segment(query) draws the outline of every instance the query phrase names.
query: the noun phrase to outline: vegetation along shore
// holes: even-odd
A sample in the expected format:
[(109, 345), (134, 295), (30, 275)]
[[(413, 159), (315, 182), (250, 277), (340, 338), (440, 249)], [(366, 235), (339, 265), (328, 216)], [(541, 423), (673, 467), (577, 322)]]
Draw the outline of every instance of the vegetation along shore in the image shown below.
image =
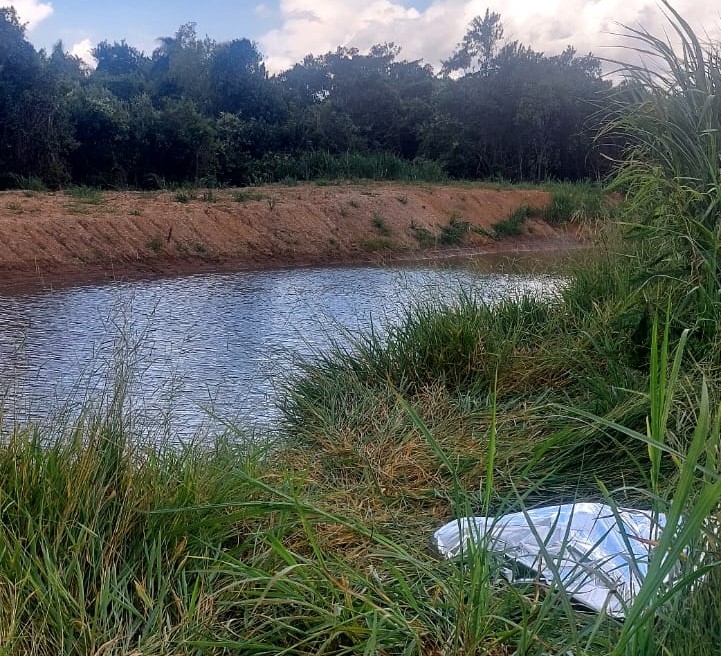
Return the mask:
[(560, 184), (523, 188), (501, 185), (415, 183), (361, 181), (354, 183), (279, 185), (237, 189), (202, 189), (187, 187), (173, 191), (113, 192), (79, 187), (56, 192), (0, 191), (0, 269), (6, 282), (70, 278), (77, 276), (115, 278), (135, 274), (188, 272), (216, 268), (253, 268), (410, 258), (442, 257), (451, 254), (539, 248), (567, 248), (581, 243), (594, 215), (609, 209), (599, 186)]
[[(720, 510), (721, 492), (721, 169), (721, 60), (717, 44), (704, 44), (665, 1), (670, 33), (683, 42), (678, 50), (640, 28), (630, 32), (650, 68), (627, 67), (626, 80), (600, 125), (600, 140), (616, 144), (609, 187), (621, 202), (589, 204), (589, 218), (602, 216), (602, 237), (555, 297), (507, 299), (491, 307), (468, 293), (419, 305), (385, 335), (358, 335), (354, 345), (322, 352), (285, 383), (282, 426), (274, 434), (246, 437), (240, 425), (181, 447), (157, 442), (155, 434), (140, 431), (123, 394), (124, 363), (121, 359), (104, 404), (87, 408), (78, 419), (44, 426), (3, 421), (0, 454), (0, 654), (131, 654), (528, 655), (717, 655), (721, 628)], [(558, 585), (534, 581), (512, 586), (499, 574), (508, 564), (480, 546), (451, 561), (439, 561), (426, 547), (431, 532), (453, 517), (521, 510), (540, 504), (581, 499), (666, 513), (667, 527), (654, 544), (646, 580), (621, 620), (577, 606)], [(456, 93), (492, 103), (497, 70), (529, 70), (523, 66), (580, 67), (579, 76), (596, 89), (598, 76), (571, 53), (552, 61), (515, 43), (510, 49), (492, 47), (474, 72), (454, 80), (426, 76), (411, 63), (396, 70), (387, 49), (369, 54), (363, 65), (380, 60), (419, 90), (430, 83), (449, 104), (430, 124), (437, 139), (417, 140), (447, 166), (492, 175), (496, 167), (551, 176), (551, 147), (518, 130), (523, 147), (513, 156), (479, 148), (484, 122), (463, 124), (450, 101)], [(136, 97), (135, 86), (151, 83), (131, 69), (121, 78), (99, 65), (108, 87), (82, 86), (77, 112), (97, 111), (86, 131), (117, 112), (162, 113), (166, 126), (196, 125), (204, 140), (224, 126), (245, 135), (243, 119), (220, 114), (213, 129), (207, 126), (202, 93), (190, 105), (182, 96), (191, 80), (213, 80), (164, 63), (180, 48), (206, 53), (220, 76), (225, 49), (201, 43), (186, 29), (149, 62), (166, 83)], [(460, 185), (441, 189), (459, 204), (457, 221), (394, 224), (390, 206), (431, 205), (436, 191), (389, 185), (382, 191), (396, 197), (377, 210), (361, 185), (335, 189), (348, 213), (364, 225), (359, 239), (420, 241), (423, 229), (439, 240), (460, 227), (474, 239), (486, 236), (471, 229), (473, 212), (460, 209), (491, 193)], [(79, 151), (38, 133), (31, 143), (69, 147), (65, 158), (45, 150), (24, 154), (13, 180), (29, 188), (35, 175), (47, 184), (103, 184), (114, 170), (122, 182), (145, 179), (144, 160), (130, 149), (111, 164), (101, 142)], [(180, 186), (152, 200), (179, 210), (247, 204), (282, 227), (284, 199), (231, 199), (231, 193), (275, 194), (275, 190), (209, 191), (222, 199), (178, 198)], [(558, 191), (520, 190), (484, 230), (532, 229), (536, 210), (551, 213)], [(308, 97), (297, 113), (311, 129), (349, 126), (342, 112), (305, 83)], [(108, 211), (113, 197), (83, 187), (69, 194), (12, 197), (14, 203), (47, 201)], [(359, 112), (347, 133), (359, 139), (409, 138), (404, 126), (365, 125)], [(342, 50), (324, 58), (310, 58), (285, 81), (313, 72), (326, 83), (325, 67), (358, 57)], [(188, 179), (190, 168), (207, 164), (203, 142), (183, 161), (164, 156), (173, 173)], [(180, 97), (159, 105), (150, 93), (173, 84)], [(280, 123), (256, 121), (253, 128), (270, 137)], [(580, 217), (584, 198), (601, 198), (585, 189), (570, 212)], [(289, 187), (286, 194), (310, 194), (307, 187)], [(160, 253), (169, 237), (157, 227)], [(36, 121), (38, 131), (59, 122)]]

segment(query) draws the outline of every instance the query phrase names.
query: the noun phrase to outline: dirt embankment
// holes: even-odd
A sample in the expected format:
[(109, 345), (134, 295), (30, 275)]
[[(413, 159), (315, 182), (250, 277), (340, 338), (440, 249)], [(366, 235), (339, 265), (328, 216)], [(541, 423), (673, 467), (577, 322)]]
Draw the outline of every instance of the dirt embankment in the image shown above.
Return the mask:
[(522, 235), (501, 241), (493, 240), (493, 225), (523, 204), (542, 208), (550, 199), (542, 190), (494, 189), (458, 186), (369, 183), (365, 184), (277, 186), (244, 189), (189, 192), (70, 192), (40, 193), (17, 191), (0, 193), (0, 281), (30, 279), (45, 276), (120, 277), (135, 273), (175, 273), (213, 269), (252, 268), (380, 259), (394, 257), (419, 258), (443, 256), (461, 249), (463, 253), (567, 246), (577, 240), (571, 232), (555, 229), (536, 218), (525, 222)]

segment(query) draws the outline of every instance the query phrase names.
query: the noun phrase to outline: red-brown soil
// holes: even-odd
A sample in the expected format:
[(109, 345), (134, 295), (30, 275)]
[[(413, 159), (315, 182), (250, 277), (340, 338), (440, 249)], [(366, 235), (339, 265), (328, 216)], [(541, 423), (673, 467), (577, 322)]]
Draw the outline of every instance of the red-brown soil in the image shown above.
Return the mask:
[[(548, 193), (540, 190), (390, 183), (325, 185), (273, 186), (236, 190), (197, 191), (194, 198), (181, 203), (177, 192), (106, 192), (83, 198), (63, 192), (41, 193), (18, 191), (0, 193), (0, 283), (34, 282), (45, 279), (104, 278), (151, 274), (317, 264), (395, 258), (421, 259), (457, 253), (490, 252), (538, 247), (561, 248), (578, 242), (573, 231), (556, 229), (535, 218), (527, 221), (521, 236), (499, 241), (492, 239), (493, 225), (522, 204), (542, 208), (549, 200)], [(438, 241), (442, 230), (452, 219), (468, 221), (471, 227), (460, 248), (444, 247)]]

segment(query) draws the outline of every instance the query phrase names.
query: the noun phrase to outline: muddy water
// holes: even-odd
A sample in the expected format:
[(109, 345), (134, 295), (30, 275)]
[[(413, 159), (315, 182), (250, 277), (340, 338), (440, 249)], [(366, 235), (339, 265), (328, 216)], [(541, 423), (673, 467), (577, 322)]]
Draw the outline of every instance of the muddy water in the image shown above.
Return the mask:
[(76, 416), (79, 407), (106, 405), (120, 391), (139, 431), (149, 431), (159, 438), (186, 439), (208, 431), (272, 425), (279, 415), (277, 406), (282, 384), (302, 360), (338, 341), (343, 342), (372, 326), (379, 331), (398, 320), (413, 303), (470, 289), (489, 301), (524, 292), (543, 295), (556, 287), (558, 278), (545, 274), (503, 273), (465, 268), (438, 268), (417, 266), (328, 268), (195, 275), (178, 278), (83, 286), (29, 293), (0, 293), (0, 388), (3, 394), (5, 421), (45, 420)]

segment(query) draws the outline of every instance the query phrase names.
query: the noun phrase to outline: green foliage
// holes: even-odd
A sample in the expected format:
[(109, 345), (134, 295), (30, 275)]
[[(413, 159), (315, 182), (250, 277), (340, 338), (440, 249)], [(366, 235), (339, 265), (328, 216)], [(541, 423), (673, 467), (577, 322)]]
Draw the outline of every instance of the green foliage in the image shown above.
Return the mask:
[(0, 613), (0, 643), (8, 655), (34, 651), (73, 654), (95, 653), (111, 642), (118, 651), (175, 652), (185, 640), (206, 638), (221, 615), (207, 605), (222, 577), (221, 554), (239, 554), (226, 546), (232, 542), (232, 533), (244, 524), (239, 515), (219, 509), (211, 513), (200, 509), (205, 505), (250, 499), (250, 488), (244, 477), (251, 471), (240, 464), (248, 454), (224, 443), (213, 453), (187, 447), (179, 449), (137, 444), (120, 417), (85, 416), (76, 426), (55, 426), (51, 435), (30, 427), (3, 435), (0, 451), (0, 494), (13, 509), (0, 518), (0, 538), (5, 546), (0, 555), (1, 604)]
[[(545, 300), (530, 296), (489, 302), (472, 293), (417, 305), (383, 334), (373, 330), (312, 359), (288, 385), (283, 430), (264, 451), (231, 428), (231, 439), (201, 439), (202, 446), (163, 443), (139, 430), (120, 398), (98, 411), (86, 407), (77, 421), (36, 426), (0, 421), (0, 650), (7, 654), (172, 653), (480, 654), (688, 655), (717, 653), (719, 629), (718, 507), (721, 501), (719, 383), (718, 152), (718, 58), (695, 37), (684, 21), (667, 6), (675, 31), (684, 41), (683, 57), (643, 30), (633, 32), (645, 54), (660, 53), (673, 76), (636, 69), (639, 100), (615, 125), (632, 145), (616, 183), (630, 195), (624, 216), (638, 242), (617, 256), (600, 247)], [(424, 547), (430, 532), (447, 518), (528, 508), (542, 502), (585, 498), (644, 506), (667, 514), (667, 525), (653, 549), (648, 574), (623, 623), (578, 609), (559, 586), (509, 586), (499, 577), (506, 564), (480, 544), (453, 562), (439, 562)], [(166, 83), (202, 102), (210, 99), (204, 72), (215, 50), (186, 25), (153, 55)], [(334, 56), (308, 59), (297, 73), (297, 102), (315, 103), (327, 82), (326, 71), (353, 64), (358, 54), (344, 49)], [(599, 193), (558, 188), (547, 218), (559, 222), (606, 213)], [(0, 20), (0, 50), (8, 47), (31, 72), (38, 64), (11, 9)], [(387, 45), (356, 61), (375, 81), (373, 103), (383, 98), (383, 71), (393, 65), (396, 52)], [(195, 143), (194, 158), (169, 163), (173, 176), (215, 167), (202, 148), (207, 131)], [(541, 146), (526, 171), (542, 171), (554, 149)], [(540, 55), (514, 48), (496, 56), (545, 63)], [(138, 67), (132, 51), (117, 49), (123, 75)], [(204, 117), (197, 108), (174, 106), (179, 116)], [(252, 49), (243, 44), (245, 67), (254, 75)], [(455, 216), (448, 227), (465, 235), (464, 222)], [(574, 68), (574, 58), (566, 56), (552, 66)], [(501, 150), (484, 151), (499, 166)], [(471, 150), (455, 154), (458, 167)], [(120, 116), (111, 102), (105, 116)], [(0, 103), (4, 118), (16, 111)]]
[(611, 212), (609, 201), (604, 197), (604, 191), (601, 186), (588, 183), (579, 183), (573, 184), (563, 183), (549, 184), (549, 190), (551, 194), (551, 202), (539, 213), (550, 225), (559, 225), (572, 222), (581, 223), (602, 219), (608, 219)]
[[(715, 569), (709, 567), (702, 548), (713, 537), (701, 524), (721, 492), (715, 463), (700, 462), (701, 444), (718, 446), (718, 422), (700, 390), (694, 421), (696, 438), (687, 449), (671, 449), (652, 428), (648, 435), (628, 429), (628, 438), (642, 449), (653, 448), (678, 471), (677, 481), (651, 497), (669, 516), (644, 585), (624, 624), (574, 606), (562, 588), (502, 584), (501, 571), (507, 564), (480, 545), (471, 545), (457, 561), (441, 562), (423, 546), (439, 518), (530, 507), (532, 497), (503, 487), (504, 469), (522, 455), (503, 437), (512, 424), (477, 423), (470, 432), (449, 424), (435, 396), (405, 402), (393, 391), (386, 398), (388, 416), (347, 406), (347, 411), (377, 421), (376, 434), (334, 444), (318, 431), (315, 444), (285, 443), (264, 450), (239, 436), (183, 445), (153, 442), (132, 429), (132, 416), (87, 409), (77, 424), (12, 429), (0, 442), (0, 491), (7, 507), (0, 520), (1, 639), (6, 654), (37, 651), (72, 656), (97, 652), (110, 642), (119, 653), (247, 653), (264, 644), (264, 651), (339, 654), (432, 652), (441, 645), (454, 653), (477, 653), (489, 647), (540, 656), (549, 652), (586, 654), (707, 653), (715, 646), (717, 618), (703, 606), (714, 593)], [(663, 386), (661, 405), (653, 405), (651, 427), (675, 398), (681, 382), (672, 363), (680, 359), (682, 347), (673, 354), (664, 340), (651, 373)], [(670, 590), (663, 578), (681, 559), (680, 577)], [(709, 613), (710, 623), (680, 621), (696, 612)], [(313, 464), (313, 479), (300, 477), (297, 470)], [(561, 412), (544, 413), (544, 421), (558, 421)], [(604, 422), (601, 417), (581, 416), (577, 422)], [(501, 419), (505, 407), (489, 401)]]
[(472, 20), (462, 42), (450, 58), (443, 62), (442, 72), (446, 75), (460, 70), (469, 71), (477, 71), (486, 76), (494, 64), (499, 45), (503, 37), (504, 29), (501, 22), (501, 15), (486, 8), (485, 17), (475, 16)]
[(77, 187), (72, 187), (65, 190), (66, 195), (79, 203), (95, 205), (103, 204), (104, 201), (101, 192), (97, 189), (85, 186), (79, 186)]
[(190, 188), (185, 188), (187, 189), (182, 189), (176, 192), (173, 196), (174, 201), (181, 203), (187, 203), (197, 198), (197, 193), (194, 189)]
[(264, 195), (258, 192), (244, 191), (237, 191), (232, 193), (232, 198), (234, 202), (242, 203), (250, 201), (261, 201), (266, 198)]
[(47, 186), (39, 178), (31, 176), (27, 177), (21, 176), (14, 176), (14, 180), (16, 188), (33, 192), (43, 192), (48, 190)]
[(93, 51), (99, 65), (88, 72), (58, 44), (49, 53), (35, 51), (12, 9), (0, 14), (0, 122), (5, 128), (0, 154), (0, 187), (14, 187), (21, 178), (35, 178), (54, 188), (72, 184), (114, 188), (152, 186), (162, 179), (169, 188), (181, 184), (200, 186), (209, 179), (233, 186), (283, 181), (354, 179), (440, 181), (448, 178), (567, 179), (598, 177), (603, 165), (592, 145), (597, 105), (609, 106), (597, 61), (592, 57), (576, 57), (572, 50), (550, 58), (514, 42), (500, 47), (503, 30), (498, 13), (474, 19), (454, 59), (453, 69), (479, 70), (458, 79), (435, 76), (431, 67), (419, 61), (399, 60), (400, 46), (379, 43), (366, 53), (344, 47), (312, 57), (271, 78), (256, 45), (244, 37), (222, 43), (198, 36), (195, 24), (183, 24), (173, 36), (160, 37), (157, 49), (148, 56), (125, 42), (100, 41)]
[(371, 220), (371, 224), (378, 233), (383, 236), (389, 236), (391, 232), (387, 224), (383, 218), (378, 212), (374, 212), (373, 216)]
[(470, 229), (470, 223), (457, 216), (452, 215), (447, 225), (441, 226), (441, 233), (439, 239), (439, 243), (443, 245), (456, 246), (461, 245)]
[(390, 251), (397, 251), (399, 246), (391, 239), (384, 236), (362, 240), (360, 244), (361, 249), (367, 252)]
[(718, 164), (721, 151), (721, 134), (718, 129), (721, 112), (721, 58), (716, 44), (706, 44), (671, 6), (664, 2), (671, 28), (680, 40), (680, 52), (676, 52), (663, 38), (655, 36), (642, 28), (627, 28), (633, 50), (643, 50), (654, 63), (648, 70), (635, 65), (626, 68), (629, 80), (617, 120), (609, 128), (607, 132), (621, 135), (629, 145), (614, 182), (616, 188), (624, 191), (630, 199), (623, 216), (637, 245), (634, 255), (638, 260), (644, 302), (659, 311), (669, 298), (673, 301), (672, 324), (676, 336), (686, 327), (693, 327), (689, 348), (700, 361), (718, 361), (721, 273), (719, 254), (719, 212), (721, 208), (721, 175)]
[(530, 208), (526, 205), (521, 205), (510, 213), (507, 218), (497, 222), (492, 225), (495, 236), (500, 239), (512, 236), (516, 236), (522, 234), (522, 227), (530, 214)]
[(271, 182), (279, 181), (289, 177), (298, 180), (320, 180), (324, 181), (341, 180), (396, 180), (438, 182), (446, 180), (447, 176), (436, 163), (422, 160), (410, 162), (390, 153), (373, 153), (369, 154), (351, 153), (336, 155), (326, 152), (311, 151), (290, 156), (266, 158), (256, 165), (256, 177), (261, 180)]
[(155, 253), (159, 253), (163, 248), (163, 241), (161, 237), (156, 236), (147, 242), (147, 247)]
[(437, 245), (437, 237), (427, 229), (412, 222), (410, 226), (410, 229), (414, 238), (418, 241), (419, 245), (423, 248), (430, 248)]

